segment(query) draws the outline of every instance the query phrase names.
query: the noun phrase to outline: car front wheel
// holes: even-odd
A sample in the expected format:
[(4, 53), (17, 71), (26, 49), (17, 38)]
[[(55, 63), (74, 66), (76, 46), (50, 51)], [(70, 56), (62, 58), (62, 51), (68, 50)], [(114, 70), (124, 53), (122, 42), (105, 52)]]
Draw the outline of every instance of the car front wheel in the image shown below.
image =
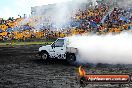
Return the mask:
[(47, 52), (42, 52), (41, 57), (41, 59), (46, 60), (50, 57), (49, 56)]

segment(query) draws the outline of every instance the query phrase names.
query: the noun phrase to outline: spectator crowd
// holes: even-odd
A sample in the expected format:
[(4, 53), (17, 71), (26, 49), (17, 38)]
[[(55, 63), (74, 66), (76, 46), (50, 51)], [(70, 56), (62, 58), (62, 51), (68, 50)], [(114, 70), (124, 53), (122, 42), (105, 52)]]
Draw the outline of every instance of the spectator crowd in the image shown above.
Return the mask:
[(31, 22), (30, 20), (28, 23), (20, 25), (21, 21), (25, 20), (25, 18), (21, 18), (21, 17), (16, 19), (12, 18), (10, 18), (7, 20), (0, 19), (0, 40), (24, 40), (34, 38), (54, 38), (70, 36), (75, 35), (79, 35), (92, 33), (97, 34), (105, 34), (112, 33), (114, 34), (119, 33), (123, 31), (132, 31), (132, 8), (128, 8), (112, 7), (107, 4), (104, 3), (100, 4), (94, 8), (88, 8), (84, 10), (82, 10), (78, 9), (77, 14), (76, 12), (75, 16), (71, 16), (71, 20), (68, 25), (70, 25), (69, 26), (65, 28), (61, 28), (61, 30), (52, 30), (56, 28), (54, 28), (52, 23), (46, 17), (44, 21), (41, 21), (44, 23), (38, 23), (43, 25), (37, 29), (33, 26), (36, 24), (37, 24), (37, 20), (40, 20), (41, 18), (42, 17), (30, 18)]

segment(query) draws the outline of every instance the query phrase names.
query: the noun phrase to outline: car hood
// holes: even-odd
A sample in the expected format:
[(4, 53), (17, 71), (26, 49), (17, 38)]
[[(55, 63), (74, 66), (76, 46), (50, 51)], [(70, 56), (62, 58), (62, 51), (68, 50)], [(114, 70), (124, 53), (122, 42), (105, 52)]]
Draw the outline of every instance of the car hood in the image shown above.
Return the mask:
[(39, 51), (46, 50), (47, 50), (52, 47), (50, 46), (52, 45), (45, 45), (47, 46), (43, 46), (39, 48)]

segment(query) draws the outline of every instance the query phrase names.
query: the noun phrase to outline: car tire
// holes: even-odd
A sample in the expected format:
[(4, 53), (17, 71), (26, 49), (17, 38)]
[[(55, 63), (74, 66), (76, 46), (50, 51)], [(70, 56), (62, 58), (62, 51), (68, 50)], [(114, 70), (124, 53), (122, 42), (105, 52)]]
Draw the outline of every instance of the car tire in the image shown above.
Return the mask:
[(49, 54), (46, 52), (42, 52), (41, 55), (41, 59), (44, 60), (48, 60), (49, 58)]
[(67, 54), (67, 55), (66, 59), (68, 63), (72, 64), (76, 61), (76, 57), (75, 54)]

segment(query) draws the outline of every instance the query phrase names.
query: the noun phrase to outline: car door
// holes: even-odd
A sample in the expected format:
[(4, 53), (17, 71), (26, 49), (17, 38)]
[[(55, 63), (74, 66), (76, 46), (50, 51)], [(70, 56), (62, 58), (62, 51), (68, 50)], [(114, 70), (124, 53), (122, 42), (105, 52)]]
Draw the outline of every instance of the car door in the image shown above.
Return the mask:
[(59, 39), (56, 41), (51, 45), (53, 54), (51, 55), (58, 58), (59, 59), (65, 59), (66, 48), (65, 39)]

